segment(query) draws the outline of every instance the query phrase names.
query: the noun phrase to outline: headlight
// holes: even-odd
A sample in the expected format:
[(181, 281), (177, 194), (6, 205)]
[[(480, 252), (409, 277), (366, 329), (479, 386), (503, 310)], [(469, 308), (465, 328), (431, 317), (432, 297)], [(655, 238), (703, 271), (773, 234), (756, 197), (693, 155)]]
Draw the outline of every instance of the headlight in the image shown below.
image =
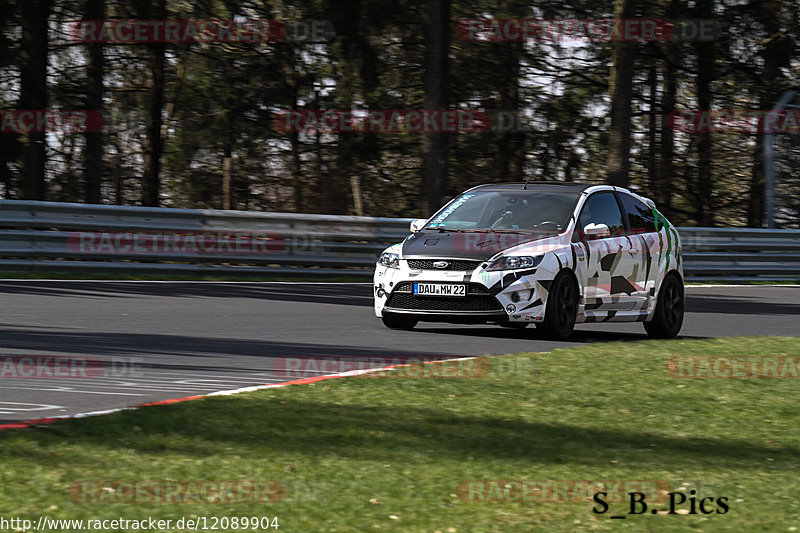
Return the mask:
[(486, 269), (488, 271), (512, 270), (536, 267), (541, 261), (543, 256), (503, 256), (493, 261)]
[(380, 265), (391, 268), (399, 268), (399, 254), (393, 253), (382, 253), (378, 262)]

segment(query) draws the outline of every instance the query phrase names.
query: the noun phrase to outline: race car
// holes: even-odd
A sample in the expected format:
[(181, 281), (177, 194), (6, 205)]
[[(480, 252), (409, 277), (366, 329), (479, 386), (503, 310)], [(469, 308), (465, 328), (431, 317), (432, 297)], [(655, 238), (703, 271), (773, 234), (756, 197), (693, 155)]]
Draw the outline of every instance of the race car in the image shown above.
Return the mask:
[(374, 311), (387, 328), (411, 330), (421, 321), (460, 323), (492, 323), (520, 329), (534, 323), (549, 339), (568, 340), (577, 323), (641, 321), (651, 337), (668, 338), (678, 335), (684, 316), (684, 291), (681, 241), (677, 231), (650, 200), (621, 187), (551, 182), (482, 185), (469, 189), (445, 205), (429, 219), (413, 220), (410, 235), (402, 242), (387, 248), (378, 258), (374, 275)]

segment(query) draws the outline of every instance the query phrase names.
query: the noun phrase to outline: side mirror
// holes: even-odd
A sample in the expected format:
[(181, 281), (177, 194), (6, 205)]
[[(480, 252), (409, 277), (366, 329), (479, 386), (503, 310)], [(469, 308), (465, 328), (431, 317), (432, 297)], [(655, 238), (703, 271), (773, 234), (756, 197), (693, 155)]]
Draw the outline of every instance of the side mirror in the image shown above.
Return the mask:
[(415, 219), (417, 220), (413, 220), (410, 224), (410, 231), (413, 233), (417, 232), (424, 228), (425, 224), (427, 221), (427, 219)]
[(610, 236), (610, 231), (609, 227), (605, 224), (597, 224), (591, 223), (586, 225), (583, 229), (584, 234), (588, 240), (595, 239), (605, 238)]

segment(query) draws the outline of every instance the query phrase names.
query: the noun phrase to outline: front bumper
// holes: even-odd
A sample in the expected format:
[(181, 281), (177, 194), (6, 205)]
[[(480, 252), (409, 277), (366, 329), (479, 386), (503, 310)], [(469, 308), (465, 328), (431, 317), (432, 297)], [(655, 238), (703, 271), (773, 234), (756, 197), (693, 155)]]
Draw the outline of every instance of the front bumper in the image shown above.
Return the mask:
[(488, 288), (478, 283), (467, 283), (467, 295), (463, 297), (438, 297), (430, 296), (418, 297), (413, 294), (412, 281), (405, 281), (397, 284), (387, 299), (383, 311), (384, 316), (391, 314), (413, 315), (425, 320), (438, 320), (447, 321), (457, 318), (464, 322), (507, 321), (507, 315), (499, 301), (490, 293)]
[[(539, 322), (543, 320), (545, 304), (540, 297), (541, 291), (536, 282), (537, 269), (520, 272), (499, 271), (487, 273), (481, 265), (471, 271), (439, 271), (409, 268), (409, 261), (401, 260), (399, 269), (377, 265), (374, 277), (373, 290), (376, 316), (380, 317), (396, 315), (411, 316), (422, 321), (430, 321), (460, 323), (472, 323)], [(416, 282), (463, 283), (467, 284), (467, 295), (462, 297), (415, 296), (411, 286)]]

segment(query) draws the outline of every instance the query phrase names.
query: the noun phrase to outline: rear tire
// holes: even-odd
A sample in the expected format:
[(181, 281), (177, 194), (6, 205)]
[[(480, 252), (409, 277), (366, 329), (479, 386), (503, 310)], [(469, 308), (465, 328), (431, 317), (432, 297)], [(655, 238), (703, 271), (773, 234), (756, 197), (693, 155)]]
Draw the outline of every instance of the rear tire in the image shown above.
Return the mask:
[(401, 330), (410, 330), (414, 328), (418, 322), (416, 319), (399, 316), (385, 316), (381, 318), (383, 323), (387, 328)]
[(652, 321), (643, 323), (648, 336), (655, 338), (673, 338), (680, 332), (684, 316), (684, 285), (678, 274), (670, 273), (665, 278), (660, 289), (655, 311)]
[(537, 328), (543, 331), (545, 337), (554, 340), (567, 340), (573, 332), (577, 316), (578, 298), (578, 289), (574, 280), (567, 272), (562, 272), (556, 276), (551, 287), (547, 300), (544, 321), (537, 324)]

